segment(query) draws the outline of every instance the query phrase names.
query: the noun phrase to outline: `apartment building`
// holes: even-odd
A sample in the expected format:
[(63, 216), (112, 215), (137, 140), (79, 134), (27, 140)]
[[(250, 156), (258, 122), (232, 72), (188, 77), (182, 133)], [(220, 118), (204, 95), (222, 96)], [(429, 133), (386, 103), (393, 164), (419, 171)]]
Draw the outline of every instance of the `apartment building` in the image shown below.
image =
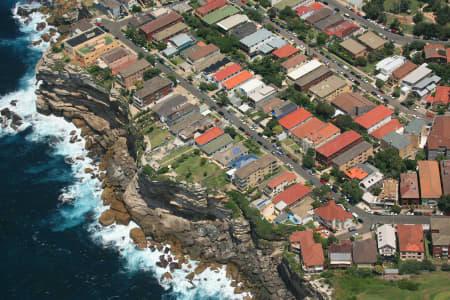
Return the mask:
[(332, 166), (342, 171), (346, 171), (356, 165), (365, 162), (370, 157), (368, 156), (373, 156), (373, 148), (371, 144), (365, 141), (363, 141), (346, 151), (336, 157), (332, 161)]
[(151, 104), (166, 96), (171, 93), (173, 89), (173, 85), (174, 85), (172, 81), (164, 77), (157, 76), (147, 81), (145, 81), (142, 88), (135, 92), (133, 96), (133, 103), (137, 108), (142, 109), (146, 106)]
[(356, 132), (352, 130), (345, 132), (316, 149), (316, 160), (321, 164), (325, 166), (329, 166), (332, 164), (332, 160), (341, 154), (362, 142), (362, 136)]
[(416, 206), (420, 204), (420, 198), (418, 178), (417, 173), (404, 173), (400, 174), (400, 204), (409, 206), (416, 205)]
[(136, 81), (143, 80), (143, 76), (144, 72), (152, 68), (151, 64), (144, 59), (141, 59), (132, 64), (125, 67), (120, 70), (116, 76), (116, 77), (121, 85), (128, 89), (134, 86)]
[(432, 242), (432, 253), (433, 257), (445, 259), (449, 259), (448, 252), (450, 244), (450, 218), (442, 218), (430, 217), (430, 227)]
[(234, 175), (234, 183), (240, 190), (244, 190), (250, 187), (254, 186), (264, 180), (264, 176), (274, 173), (278, 168), (278, 163), (275, 157), (269, 155), (265, 155), (257, 160), (252, 162), (237, 170)]
[(330, 102), (334, 98), (340, 94), (346, 92), (351, 92), (351, 86), (347, 85), (346, 81), (342, 79), (335, 75), (332, 75), (319, 83), (310, 87), (308, 92), (317, 100), (327, 101)]

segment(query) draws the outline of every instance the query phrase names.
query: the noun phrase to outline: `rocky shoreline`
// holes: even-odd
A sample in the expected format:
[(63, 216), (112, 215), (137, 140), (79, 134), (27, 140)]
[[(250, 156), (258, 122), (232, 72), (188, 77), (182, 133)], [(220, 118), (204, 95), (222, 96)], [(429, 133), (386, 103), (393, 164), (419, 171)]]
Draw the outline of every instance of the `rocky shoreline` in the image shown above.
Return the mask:
[[(189, 264), (188, 258), (202, 261), (194, 271), (185, 277), (191, 281), (208, 267), (213, 270), (221, 265), (227, 265), (227, 277), (232, 278), (236, 293), (251, 291), (254, 299), (291, 299), (322, 298), (319, 294), (311, 288), (307, 281), (295, 276), (282, 256), (284, 242), (268, 242), (263, 245), (254, 243), (251, 226), (244, 218), (232, 219), (231, 212), (222, 205), (223, 196), (210, 196), (203, 188), (189, 186), (179, 183), (154, 181), (139, 172), (135, 158), (134, 142), (136, 138), (132, 133), (127, 104), (121, 99), (118, 91), (108, 92), (95, 84), (90, 75), (80, 68), (69, 64), (61, 64), (62, 54), (53, 53), (49, 50), (44, 54), (36, 68), (36, 79), (41, 82), (37, 92), (37, 111), (46, 115), (51, 114), (65, 118), (81, 130), (88, 156), (98, 163), (98, 168), (84, 171), (102, 180), (103, 193), (101, 197), (104, 205), (110, 206), (100, 217), (99, 221), (104, 227), (114, 223), (126, 225), (132, 220), (141, 226), (130, 231), (130, 236), (138, 249), (150, 248), (151, 251), (165, 251), (157, 264), (162, 267), (168, 267), (171, 271), (181, 268), (182, 264)], [(73, 131), (71, 141), (77, 141), (79, 137)], [(162, 279), (171, 280), (171, 273), (164, 274)]]

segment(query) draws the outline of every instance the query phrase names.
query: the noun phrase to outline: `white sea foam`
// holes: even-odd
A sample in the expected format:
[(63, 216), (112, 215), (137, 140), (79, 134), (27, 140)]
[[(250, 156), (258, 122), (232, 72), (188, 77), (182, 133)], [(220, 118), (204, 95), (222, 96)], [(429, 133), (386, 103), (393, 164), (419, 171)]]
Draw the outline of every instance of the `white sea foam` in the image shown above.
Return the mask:
[[(168, 294), (179, 299), (200, 299), (204, 298), (231, 299), (241, 299), (248, 294), (235, 295), (230, 279), (227, 280), (225, 267), (214, 271), (208, 268), (191, 282), (184, 277), (194, 270), (199, 262), (195, 261), (189, 261), (190, 268), (185, 263), (181, 270), (175, 270), (172, 274), (173, 279), (169, 282), (161, 279), (162, 275), (169, 270), (169, 267), (163, 268), (159, 267), (155, 264), (164, 253), (157, 250), (153, 252), (149, 249), (137, 250), (129, 236), (129, 231), (138, 225), (132, 222), (128, 226), (115, 224), (107, 227), (102, 227), (98, 222), (98, 218), (107, 207), (102, 206), (101, 196), (101, 181), (84, 172), (85, 167), (95, 169), (93, 161), (86, 156), (87, 152), (84, 148), (84, 140), (70, 144), (70, 132), (74, 130), (78, 136), (81, 132), (72, 124), (59, 117), (41, 115), (37, 113), (35, 104), (36, 100), (35, 92), (37, 85), (33, 65), (28, 72), (22, 79), (19, 89), (0, 98), (0, 109), (7, 107), (21, 116), (25, 122), (19, 130), (32, 126), (32, 131), (26, 138), (33, 141), (46, 141), (52, 144), (55, 154), (64, 156), (72, 162), (72, 171), (75, 178), (75, 183), (67, 187), (61, 192), (59, 213), (60, 217), (54, 227), (54, 231), (61, 231), (86, 222), (86, 218), (90, 213), (93, 217), (89, 219), (88, 231), (93, 240), (101, 246), (115, 248), (124, 261), (124, 269), (131, 273), (141, 270), (151, 272), (162, 286), (166, 289)], [(25, 25), (20, 17), (16, 17), (22, 24), (21, 30), (26, 34), (22, 39), (1, 41), (15, 47), (25, 47), (30, 46), (32, 42), (38, 40), (42, 34), (49, 30), (49, 26), (42, 32), (35, 32), (36, 24), (45, 20), (45, 16), (35, 12), (32, 16), (32, 21)], [(34, 54), (40, 56), (48, 47), (50, 43), (42, 43), (33, 49)], [(0, 129), (0, 135), (14, 133), (7, 129)], [(9, 105), (12, 100), (18, 100), (16, 106)], [(77, 159), (82, 156), (83, 160)], [(14, 14), (17, 10), (17, 5)]]

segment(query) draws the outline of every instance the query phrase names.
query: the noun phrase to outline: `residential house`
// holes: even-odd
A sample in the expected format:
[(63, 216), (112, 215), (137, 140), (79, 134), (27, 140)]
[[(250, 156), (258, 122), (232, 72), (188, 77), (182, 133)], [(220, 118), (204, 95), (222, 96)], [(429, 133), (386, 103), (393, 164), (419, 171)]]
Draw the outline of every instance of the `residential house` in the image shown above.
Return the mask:
[(222, 87), (227, 90), (231, 90), (237, 87), (254, 77), (249, 71), (245, 70), (235, 75), (229, 79), (221, 83)]
[[(391, 119), (390, 121), (377, 129), (371, 132), (370, 135), (379, 141), (383, 139), (384, 137), (390, 133), (398, 130), (403, 127), (399, 120), (397, 119)], [(413, 144), (413, 148), (417, 149), (418, 145)], [(407, 135), (406, 138), (412, 142)]]
[(407, 61), (405, 57), (397, 55), (393, 55), (395, 56), (388, 57), (383, 59), (376, 64), (375, 69), (378, 73), (375, 78), (382, 80), (384, 82), (385, 82), (389, 79), (393, 71), (400, 67), (401, 66)]
[(324, 31), (328, 28), (345, 20), (344, 19), (340, 14), (334, 14), (320, 21), (315, 23), (314, 26), (319, 29), (319, 30)]
[(126, 8), (124, 9), (131, 10), (134, 6), (138, 6), (138, 1), (136, 0), (120, 0), (121, 4)]
[(335, 75), (332, 75), (319, 83), (310, 87), (308, 92), (317, 100), (327, 101), (329, 102), (341, 93), (346, 92), (351, 92), (351, 86), (347, 85), (346, 81)]
[(242, 47), (247, 53), (252, 54), (256, 52), (260, 46), (261, 46), (266, 43), (271, 39), (273, 38), (273, 33), (270, 31), (264, 28), (263, 28), (251, 34), (246, 36), (240, 40), (240, 43)]
[(291, 130), (290, 134), (294, 141), (296, 141), (301, 147), (302, 151), (306, 153), (309, 148), (315, 149), (323, 145), (329, 141), (336, 137), (340, 135), (340, 130), (336, 126), (331, 123), (325, 123), (314, 117), (313, 117)]
[(418, 66), (410, 61), (406, 61), (403, 65), (393, 71), (391, 75), (391, 80), (395, 83), (400, 85), (401, 84), (404, 77), (416, 69)]
[(334, 269), (335, 268), (346, 268), (352, 266), (352, 242), (349, 240), (341, 240), (340, 244), (334, 243), (329, 246), (328, 251), (328, 256), (330, 260), (329, 267)]
[(162, 43), (166, 43), (172, 38), (180, 34), (187, 32), (189, 28), (186, 24), (179, 22), (167, 28), (152, 35), (152, 41), (156, 44)]
[(165, 122), (169, 119), (171, 115), (181, 110), (185, 105), (189, 104), (187, 98), (181, 95), (176, 94), (161, 101), (155, 105), (152, 109), (152, 110), (155, 114), (160, 120), (161, 122)]
[(295, 69), (291, 71), (287, 74), (287, 76), (290, 80), (295, 81), (323, 65), (322, 64), (322, 63), (315, 59), (312, 60), (307, 62), (303, 64), (301, 64)]
[(196, 15), (200, 16), (198, 17), (203, 17), (208, 14), (226, 5), (228, 1), (224, 0), (214, 0), (208, 2), (204, 5), (196, 9)]
[(241, 84), (237, 90), (238, 91), (240, 95), (247, 97), (256, 90), (258, 90), (263, 88), (266, 86), (264, 82), (256, 78), (254, 78), (247, 80), (245, 83)]
[(387, 42), (388, 41), (382, 38), (374, 32), (369, 31), (364, 34), (358, 37), (358, 40), (369, 49), (372, 50), (378, 50), (382, 49)]
[(215, 153), (214, 152), (213, 159), (215, 160), (221, 165), (226, 168), (230, 166), (233, 162), (242, 157), (244, 157), (248, 155), (248, 148), (246, 147), (241, 143), (238, 143), (225, 150), (219, 151)]
[(181, 55), (188, 63), (192, 65), (197, 64), (202, 61), (213, 55), (220, 53), (220, 49), (216, 46), (213, 44), (209, 44), (205, 45), (201, 43), (199, 43), (185, 50), (181, 53)]
[(425, 120), (416, 118), (411, 121), (410, 121), (406, 127), (405, 126), (404, 134), (408, 140), (410, 140), (413, 145), (414, 149), (418, 149), (420, 145), (422, 137), (426, 136)]
[(171, 93), (172, 93), (174, 85), (172, 81), (164, 77), (156, 76), (149, 80), (144, 82), (143, 87), (135, 92), (133, 96), (133, 103), (137, 108), (142, 109), (147, 106), (157, 101)]
[(239, 65), (235, 63), (232, 64), (227, 66), (223, 68), (219, 71), (210, 77), (213, 81), (214, 82), (218, 84), (223, 82), (229, 79), (242, 71), (242, 67)]
[(323, 65), (322, 65), (317, 68), (301, 77), (294, 82), (294, 86), (297, 90), (304, 91), (308, 90), (312, 86), (317, 84), (331, 76), (333, 74), (329, 68)]
[(312, 114), (304, 109), (305, 108), (300, 108), (296, 110), (285, 116), (278, 121), (281, 126), (286, 130), (289, 131), (295, 128), (304, 123), (312, 117)]
[(422, 80), (430, 75), (433, 71), (429, 68), (428, 68), (426, 63), (424, 63), (404, 77), (401, 84), (401, 93), (405, 95), (409, 93), (414, 86)]
[(436, 157), (441, 156), (448, 160), (450, 159), (450, 116), (436, 116), (434, 120), (432, 128), (429, 134), (426, 147), (427, 151), (427, 158), (434, 161)]
[(331, 36), (334, 36), (338, 38), (343, 39), (352, 34), (360, 29), (360, 27), (354, 23), (346, 20), (339, 22), (329, 27), (324, 30), (325, 33)]
[(400, 174), (400, 204), (409, 206), (416, 205), (416, 206), (420, 204), (420, 200), (419, 185), (417, 173), (404, 173)]
[(351, 213), (345, 211), (343, 207), (336, 205), (335, 200), (330, 200), (329, 202), (322, 206), (314, 210), (314, 218), (320, 223), (326, 227), (332, 230), (345, 230), (352, 226), (353, 222), (353, 217)]
[(154, 20), (150, 15), (144, 14), (142, 15), (134, 15), (133, 17), (129, 18), (128, 25), (127, 25), (129, 29), (132, 29), (137, 30), (142, 26)]
[(298, 109), (298, 106), (294, 103), (291, 101), (283, 101), (281, 104), (273, 108), (272, 115), (275, 119), (279, 120)]
[(235, 14), (224, 19), (216, 24), (223, 32), (227, 32), (240, 25), (241, 24), (248, 22), (249, 20), (248, 16), (243, 14)]
[(286, 186), (296, 182), (297, 176), (292, 172), (286, 171), (267, 182), (265, 186), (264, 191), (269, 197), (273, 197), (278, 194), (282, 192)]
[(414, 145), (406, 136), (400, 134), (395, 131), (393, 131), (381, 138), (381, 145), (383, 149), (387, 149), (390, 148), (394, 149), (398, 153), (401, 158), (405, 158), (411, 156), (415, 150)]
[(70, 25), (70, 30), (71, 36), (74, 36), (80, 34), (93, 28), (94, 26), (89, 19), (85, 18), (82, 19)]
[(295, 69), (308, 60), (308, 57), (305, 55), (301, 53), (297, 53), (297, 54), (289, 58), (280, 64), (281, 69), (285, 74), (289, 73)]
[(257, 160), (250, 163), (238, 169), (235, 173), (233, 182), (239, 189), (244, 190), (255, 185), (264, 180), (264, 176), (274, 173), (278, 168), (278, 164), (276, 158), (270, 155), (265, 155)]
[(115, 0), (100, 0), (99, 2), (95, 3), (94, 4), (94, 8), (95, 7), (99, 10), (106, 15), (111, 17), (114, 18), (119, 18), (121, 9), (121, 4), (119, 1)]
[(275, 210), (279, 212), (279, 213), (283, 212), (286, 208), (290, 208), (306, 196), (311, 193), (311, 188), (300, 183), (295, 183), (274, 197), (271, 202), (275, 204)]
[(411, 92), (419, 98), (424, 98), (434, 91), (436, 88), (438, 83), (441, 79), (442, 78), (436, 75), (432, 76), (423, 78), (423, 79), (418, 82), (412, 87)]
[(418, 161), (418, 166), (419, 180), (421, 195), (421, 200), (423, 205), (437, 205), (438, 201), (442, 194), (441, 183), (440, 178), (439, 165), (437, 161)]
[(383, 105), (379, 105), (361, 116), (355, 118), (354, 121), (357, 123), (369, 133), (379, 128), (387, 123), (391, 120), (394, 113), (395, 112)]
[(334, 158), (355, 146), (356, 145), (362, 142), (362, 136), (356, 132), (352, 130), (345, 132), (316, 149), (316, 160), (321, 164), (325, 166), (330, 166)]
[(120, 69), (125, 67), (134, 63), (138, 60), (138, 56), (130, 50), (123, 47), (117, 47), (100, 57), (97, 61), (97, 65), (103, 68), (110, 68), (113, 75), (116, 75)]
[(237, 14), (240, 10), (234, 6), (232, 5), (226, 5), (208, 14), (201, 19), (203, 22), (210, 26), (230, 16)]
[(272, 85), (266, 85), (264, 84), (261, 88), (255, 89), (250, 93), (247, 96), (250, 103), (254, 106), (256, 106), (256, 104), (269, 98), (277, 92), (277, 89)]
[(169, 131), (174, 135), (178, 137), (185, 142), (186, 142), (194, 138), (194, 135), (198, 132), (204, 132), (209, 129), (213, 125), (211, 120), (208, 117), (204, 116), (199, 112), (193, 112), (193, 113), (179, 120), (170, 126)]
[(74, 57), (74, 59), (83, 65), (87, 66), (95, 63), (99, 57), (112, 50), (117, 47), (121, 46), (120, 41), (116, 40), (111, 34), (103, 32), (99, 27), (94, 27), (94, 28), (72, 37), (64, 41), (64, 49), (66, 52)]
[(298, 49), (290, 44), (287, 44), (272, 52), (272, 56), (273, 55), (275, 59), (287, 58), (292, 57), (297, 53), (298, 53)]
[(333, 11), (327, 7), (323, 7), (317, 11), (312, 15), (305, 19), (306, 23), (313, 26), (319, 22), (329, 17), (333, 14)]
[(355, 40), (351, 38), (349, 38), (340, 43), (340, 47), (349, 54), (354, 60), (358, 57), (365, 57), (367, 54), (367, 50), (365, 46)]
[(397, 248), (396, 237), (396, 233), (395, 228), (393, 224), (383, 224), (377, 228), (377, 239), (378, 251), (380, 255), (384, 258), (391, 258), (395, 257), (396, 252)]
[(423, 233), (423, 229), (422, 225), (400, 225), (400, 223), (397, 227), (397, 237), (399, 246), (398, 250), (400, 254), (400, 260), (417, 260), (422, 261), (425, 257), (424, 242)]
[(363, 115), (374, 108), (375, 108), (375, 104), (363, 96), (363, 95), (356, 93), (345, 92), (340, 94), (331, 101), (331, 104), (341, 111), (351, 116), (359, 116)]
[(443, 160), (439, 162), (440, 166), (441, 178), (442, 183), (442, 187), (443, 195), (446, 195), (450, 194), (450, 160)]
[(373, 148), (371, 144), (365, 141), (358, 144), (344, 152), (339, 155), (332, 160), (332, 167), (344, 171), (345, 171), (360, 163), (366, 162), (369, 156), (373, 156)]
[(143, 80), (143, 74), (148, 70), (152, 68), (151, 64), (145, 59), (141, 59), (132, 64), (125, 67), (119, 70), (118, 74), (116, 76), (119, 83), (127, 89), (129, 89), (134, 86), (135, 82), (138, 81)]
[(450, 218), (444, 218), (430, 217), (430, 228), (432, 243), (432, 253), (433, 257), (445, 259), (449, 258), (448, 252), (450, 244)]
[(182, 23), (182, 16), (175, 12), (172, 11), (167, 14), (160, 17), (155, 20), (150, 22), (143, 25), (139, 28), (140, 32), (146, 35), (148, 41), (151, 41), (153, 36), (154, 35), (178, 23)]
[(231, 30), (231, 36), (237, 39), (238, 40), (240, 40), (256, 32), (257, 30), (257, 26), (252, 22), (247, 22), (245, 23), (244, 23)]
[(325, 260), (324, 257), (322, 246), (320, 243), (315, 243), (313, 236), (313, 232), (309, 230), (293, 232), (289, 238), (292, 251), (300, 255), (302, 266), (303, 271), (308, 273), (321, 272), (324, 270), (323, 265)]
[(215, 139), (224, 134), (224, 131), (218, 127), (212, 127), (204, 133), (200, 135), (194, 139), (197, 146), (202, 147), (211, 142)]
[(180, 2), (176, 4), (171, 8), (175, 11), (180, 14), (183, 14), (192, 11), (193, 9), (188, 3), (184, 2)]
[(437, 86), (436, 89), (435, 96), (428, 95), (424, 98), (426, 99), (428, 103), (427, 102), (428, 105), (437, 106), (437, 105), (448, 106), (449, 103), (450, 105), (450, 87), (444, 86)]
[(353, 261), (358, 267), (365, 268), (372, 268), (376, 264), (378, 256), (377, 249), (376, 241), (371, 238), (365, 240), (359, 241), (355, 241), (353, 244)]
[(200, 147), (205, 154), (209, 156), (213, 155), (217, 152), (226, 150), (230, 148), (233, 144), (233, 140), (229, 134), (222, 134), (207, 144)]
[(261, 101), (256, 104), (256, 108), (266, 114), (271, 114), (274, 109), (274, 108), (278, 106), (284, 102), (285, 101), (277, 97), (273, 97), (269, 99), (268, 99), (265, 101)]
[(449, 52), (443, 44), (431, 44), (429, 45), (425, 45), (424, 47), (425, 61), (429, 63), (447, 64), (450, 58)]

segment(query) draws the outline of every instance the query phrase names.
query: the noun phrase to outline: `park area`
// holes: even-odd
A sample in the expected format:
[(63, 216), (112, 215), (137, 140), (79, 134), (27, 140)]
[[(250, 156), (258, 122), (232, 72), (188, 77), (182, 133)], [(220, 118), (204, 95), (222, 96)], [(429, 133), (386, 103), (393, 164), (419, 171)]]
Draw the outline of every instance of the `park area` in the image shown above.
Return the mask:
[(439, 300), (450, 299), (450, 272), (424, 272), (419, 275), (411, 275), (409, 280), (393, 281), (387, 281), (374, 277), (352, 276), (348, 275), (340, 276), (336, 276), (331, 279), (336, 290), (336, 299), (380, 300), (396, 300), (400, 299), (405, 300)]

